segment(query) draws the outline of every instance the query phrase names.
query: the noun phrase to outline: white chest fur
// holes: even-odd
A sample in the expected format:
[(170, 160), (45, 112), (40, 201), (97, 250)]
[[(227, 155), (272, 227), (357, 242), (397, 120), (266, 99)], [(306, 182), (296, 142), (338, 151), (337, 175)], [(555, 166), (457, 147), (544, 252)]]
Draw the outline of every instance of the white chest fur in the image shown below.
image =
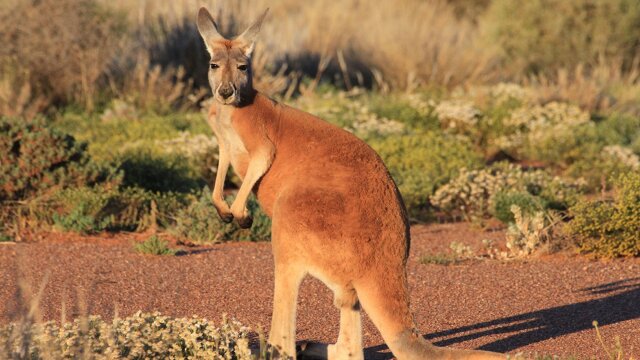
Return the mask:
[(218, 138), (218, 142), (225, 148), (229, 155), (232, 167), (233, 166), (237, 171), (240, 164), (245, 162), (248, 158), (248, 152), (241, 138), (232, 125), (231, 118), (231, 113), (233, 109), (229, 106), (217, 106), (216, 115), (215, 119), (210, 119), (212, 127)]

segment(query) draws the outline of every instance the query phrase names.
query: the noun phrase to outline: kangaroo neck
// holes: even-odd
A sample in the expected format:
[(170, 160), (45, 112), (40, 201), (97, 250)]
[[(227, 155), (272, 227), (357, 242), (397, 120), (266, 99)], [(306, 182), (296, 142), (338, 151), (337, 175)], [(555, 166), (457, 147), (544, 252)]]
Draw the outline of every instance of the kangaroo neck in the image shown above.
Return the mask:
[(227, 104), (223, 104), (219, 102), (215, 101), (216, 117), (220, 124), (230, 124), (231, 120), (231, 115), (237, 110), (243, 111), (248, 110), (254, 106), (258, 96), (258, 92), (254, 89), (252, 89), (243, 94), (241, 102), (237, 105)]

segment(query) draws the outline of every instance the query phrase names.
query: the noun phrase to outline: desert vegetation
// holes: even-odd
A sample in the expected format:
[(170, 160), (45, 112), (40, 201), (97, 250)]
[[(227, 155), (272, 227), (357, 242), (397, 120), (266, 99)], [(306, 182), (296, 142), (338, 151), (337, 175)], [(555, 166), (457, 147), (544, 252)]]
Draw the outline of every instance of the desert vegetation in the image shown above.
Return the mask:
[[(254, 59), (255, 86), (275, 98), (316, 115), (361, 137), (379, 153), (400, 189), (413, 222), (469, 221), (481, 229), (491, 222), (507, 229), (502, 259), (522, 258), (543, 251), (567, 250), (594, 257), (640, 256), (640, 5), (634, 0), (544, 0), (524, 2), (513, 0), (406, 0), (387, 2), (313, 0), (308, 2), (251, 0), (210, 2), (224, 34), (235, 34), (264, 8), (271, 7)], [(0, 242), (29, 241), (34, 234), (58, 231), (85, 234), (126, 231), (152, 233), (148, 241), (134, 245), (138, 252), (170, 255), (176, 252), (156, 235), (192, 244), (269, 240), (271, 222), (252, 199), (249, 206), (255, 222), (249, 231), (220, 221), (209, 199), (217, 158), (217, 144), (204, 119), (210, 95), (206, 78), (207, 56), (194, 24), (195, 9), (208, 1), (7, 0), (0, 4), (0, 193)], [(74, 340), (80, 333), (91, 340), (81, 345), (125, 355), (152, 350), (164, 354), (214, 354), (220, 358), (236, 358), (214, 349), (222, 340), (225, 350), (243, 346), (247, 334), (232, 322), (222, 326), (241, 333), (237, 344), (200, 320), (177, 323), (157, 315), (137, 314), (135, 319), (109, 324), (97, 318), (60, 328), (47, 324), (25, 333), (38, 332), (29, 348), (14, 341), (15, 326), (0, 329), (0, 352), (17, 351), (37, 359), (43, 345), (61, 357), (69, 352), (84, 351)], [(138, 323), (165, 328), (176, 326), (194, 331), (158, 349), (151, 338), (144, 349), (131, 348), (121, 334)], [(453, 247), (451, 253), (424, 257), (424, 263), (453, 263), (473, 256)], [(188, 338), (195, 336), (211, 338), (213, 348), (195, 348)], [(240, 181), (232, 172), (226, 180), (232, 190)], [(53, 334), (65, 332), (67, 341)]]
[[(508, 226), (516, 221), (511, 207), (516, 204), (523, 218), (539, 213), (564, 218), (559, 224), (571, 223), (567, 245), (596, 256), (638, 255), (640, 247), (634, 227), (624, 241), (604, 223), (600, 229), (596, 214), (583, 215), (587, 201), (609, 202), (629, 195), (615, 179), (626, 174), (627, 179), (640, 171), (640, 134), (638, 76), (640, 9), (634, 1), (620, 0), (606, 2), (590, 0), (534, 2), (522, 8), (517, 1), (504, 0), (463, 2), (406, 0), (406, 6), (370, 6), (353, 0), (339, 3), (319, 0), (305, 5), (282, 0), (271, 5), (271, 14), (280, 20), (266, 23), (254, 63), (257, 86), (274, 97), (300, 107), (358, 135), (380, 153), (401, 190), (412, 219), (419, 222), (438, 218), (483, 222), (494, 217)], [(207, 243), (231, 240), (261, 240), (269, 238), (269, 222), (256, 205), (251, 208), (260, 221), (248, 232), (219, 222), (205, 197), (215, 175), (217, 145), (200, 111), (207, 108), (206, 55), (192, 20), (196, 2), (186, 0), (169, 4), (123, 1), (12, 1), (1, 7), (3, 48), (0, 52), (0, 99), (2, 138), (1, 229), (4, 238), (24, 239), (25, 234), (48, 229), (89, 233), (159, 229), (187, 241)], [(224, 33), (233, 34), (266, 2), (256, 1), (213, 5)], [(617, 248), (584, 245), (597, 241)], [(238, 185), (232, 173), (226, 181)]]

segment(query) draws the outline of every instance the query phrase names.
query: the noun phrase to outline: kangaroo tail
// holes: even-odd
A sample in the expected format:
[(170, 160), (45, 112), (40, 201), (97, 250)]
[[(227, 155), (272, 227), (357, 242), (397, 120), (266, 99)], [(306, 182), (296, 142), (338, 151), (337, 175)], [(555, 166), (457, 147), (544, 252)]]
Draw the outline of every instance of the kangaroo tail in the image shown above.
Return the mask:
[(410, 312), (408, 291), (405, 271), (390, 271), (377, 271), (354, 284), (361, 304), (380, 332), (395, 357), (400, 360), (422, 360), (429, 359), (466, 360), (484, 360), (505, 359), (505, 355), (482, 351), (453, 349), (437, 347), (425, 340), (415, 329), (413, 318)]

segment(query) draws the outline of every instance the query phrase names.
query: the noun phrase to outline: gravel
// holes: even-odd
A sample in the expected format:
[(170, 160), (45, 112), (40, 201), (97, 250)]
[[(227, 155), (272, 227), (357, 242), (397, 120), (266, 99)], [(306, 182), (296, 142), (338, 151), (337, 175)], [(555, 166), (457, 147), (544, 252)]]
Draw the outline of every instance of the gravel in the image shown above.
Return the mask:
[[(504, 240), (503, 231), (487, 232), (463, 223), (417, 226), (412, 229), (412, 249), (408, 268), (413, 308), (417, 326), (428, 339), (438, 345), (499, 351), (578, 356), (582, 358), (605, 358), (606, 354), (597, 339), (591, 322), (598, 320), (604, 340), (613, 347), (618, 336), (627, 357), (640, 355), (640, 259), (623, 259), (611, 261), (594, 261), (568, 252), (515, 261), (471, 260), (449, 266), (419, 264), (421, 255), (446, 252), (452, 241), (468, 244), (477, 252), (483, 239)], [(273, 267), (269, 243), (234, 243), (187, 248), (182, 256), (153, 256), (136, 254), (131, 243), (145, 239), (143, 234), (125, 234), (84, 237), (75, 235), (51, 233), (42, 235), (38, 241), (0, 246), (0, 324), (16, 320), (35, 303), (41, 320), (68, 320), (79, 315), (94, 314), (108, 318), (131, 315), (137, 311), (158, 311), (166, 315), (185, 317), (196, 315), (218, 321), (224, 313), (259, 331), (268, 333), (272, 305)], [(297, 340), (335, 342), (338, 330), (338, 312), (332, 305), (332, 293), (316, 279), (307, 278), (303, 283), (299, 298)], [(375, 326), (365, 316), (363, 328), (367, 359), (391, 359)]]

